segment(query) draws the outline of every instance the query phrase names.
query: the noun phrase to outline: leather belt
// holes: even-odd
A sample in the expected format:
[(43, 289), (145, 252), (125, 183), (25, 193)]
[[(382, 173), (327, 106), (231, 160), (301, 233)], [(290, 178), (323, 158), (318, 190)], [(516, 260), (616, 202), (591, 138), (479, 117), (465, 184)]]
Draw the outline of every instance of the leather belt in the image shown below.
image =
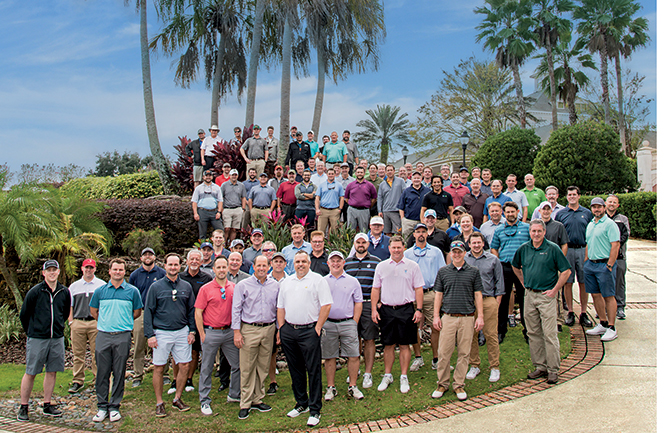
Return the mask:
[(369, 208), (365, 207), (358, 207), (350, 205), (348, 206), (358, 210), (369, 210)]
[(473, 317), (474, 315), (474, 313), (466, 314), (460, 314), (456, 313), (452, 314), (444, 313), (452, 317)]
[(253, 323), (243, 322), (241, 323), (252, 326), (261, 327), (267, 327), (274, 324), (276, 322), (264, 323), (257, 322)]
[(545, 292), (541, 290), (537, 290), (527, 287), (524, 288), (532, 292), (541, 294)]
[(235, 206), (237, 207), (227, 207), (224, 209), (228, 209), (230, 210), (240, 208), (240, 206)]
[(321, 207), (321, 209), (331, 210), (338, 209), (339, 209), (339, 207), (335, 207), (329, 208), (325, 207)]
[(271, 207), (269, 206), (263, 206), (265, 207), (257, 206), (252, 206), (256, 209), (262, 209), (260, 210), (268, 209)]
[(336, 319), (330, 319), (330, 318), (326, 320), (333, 323), (339, 323), (347, 321), (352, 320), (352, 318)]
[(294, 329), (307, 329), (314, 328), (316, 324), (316, 322), (308, 323), (310, 324), (305, 324), (301, 325), (293, 324), (286, 322), (289, 325)]
[(220, 327), (214, 327), (205, 325), (204, 328), (204, 329), (219, 330), (225, 330), (230, 328), (230, 326), (229, 325)]
[(409, 306), (413, 306), (413, 303), (405, 303), (407, 304), (397, 305), (390, 305), (384, 304), (382, 305), (395, 310), (400, 309)]
[(431, 288), (427, 288), (423, 289), (423, 293), (426, 293), (431, 291), (435, 289), (432, 286)]
[(74, 318), (75, 320), (86, 321), (92, 321), (97, 320), (91, 317), (88, 318)]
[(568, 243), (568, 248), (577, 249), (585, 248), (586, 247), (585, 243), (584, 245), (577, 245), (570, 243)]
[(590, 259), (588, 260), (590, 261), (597, 264), (602, 263), (607, 263), (609, 259), (610, 258), (603, 258), (605, 259), (600, 259), (596, 260)]

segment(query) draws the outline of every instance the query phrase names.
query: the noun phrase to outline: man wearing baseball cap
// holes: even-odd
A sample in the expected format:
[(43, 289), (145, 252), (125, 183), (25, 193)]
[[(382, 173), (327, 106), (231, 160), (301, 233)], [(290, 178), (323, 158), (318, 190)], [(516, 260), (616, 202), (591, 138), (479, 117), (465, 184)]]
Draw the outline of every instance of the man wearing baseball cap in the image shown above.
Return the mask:
[(104, 286), (105, 282), (95, 276), (96, 264), (94, 259), (85, 259), (82, 264), (82, 278), (71, 284), (69, 288), (71, 297), (71, 307), (68, 319), (71, 332), (71, 341), (73, 357), (73, 382), (68, 392), (74, 394), (83, 388), (85, 379), (84, 369), (86, 349), (86, 343), (90, 344), (90, 350), (92, 355), (92, 373), (96, 377), (97, 369), (95, 354), (95, 342), (97, 334), (97, 322), (90, 313), (90, 300), (96, 288)]
[(62, 413), (55, 405), (51, 405), (51, 398), (55, 385), (57, 372), (64, 371), (65, 352), (64, 341), (64, 332), (65, 320), (69, 316), (71, 304), (70, 292), (65, 286), (58, 282), (60, 271), (58, 262), (54, 260), (47, 260), (42, 267), (42, 274), (44, 280), (30, 289), (26, 295), (19, 315), (23, 328), (27, 335), (26, 352), (26, 370), (21, 382), (20, 407), (17, 419), (23, 422), (29, 421), (28, 408), (30, 395), (33, 388), (35, 378), (45, 367), (43, 412), (45, 416), (60, 417)]
[(235, 169), (230, 170), (230, 180), (222, 185), (221, 190), (223, 198), (223, 214), (222, 216), (225, 233), (225, 237), (229, 243), (236, 238), (236, 231), (241, 229), (243, 215), (243, 211), (246, 207), (246, 202), (247, 190), (245, 185), (238, 181), (239, 172)]
[(222, 219), (223, 201), (223, 196), (220, 187), (212, 182), (213, 174), (213, 170), (206, 170), (204, 173), (204, 183), (195, 188), (191, 200), (194, 217), (194, 219), (198, 224), (198, 233), (200, 241), (206, 238), (209, 224), (213, 227), (214, 230), (223, 229)]
[[(276, 137), (273, 136), (274, 130), (274, 126), (267, 126), (267, 136), (264, 140), (267, 142), (268, 154), (267, 164), (266, 165), (265, 170), (270, 173), (278, 166), (277, 164), (279, 141)], [(277, 190), (277, 186), (273, 188)], [(282, 166), (281, 169), (282, 172)]]
[(190, 141), (185, 147), (185, 151), (186, 155), (192, 158), (193, 162), (193, 180), (195, 189), (202, 181), (203, 170), (202, 161), (202, 156), (201, 147), (206, 136), (204, 129), (199, 129), (198, 134), (198, 138)]

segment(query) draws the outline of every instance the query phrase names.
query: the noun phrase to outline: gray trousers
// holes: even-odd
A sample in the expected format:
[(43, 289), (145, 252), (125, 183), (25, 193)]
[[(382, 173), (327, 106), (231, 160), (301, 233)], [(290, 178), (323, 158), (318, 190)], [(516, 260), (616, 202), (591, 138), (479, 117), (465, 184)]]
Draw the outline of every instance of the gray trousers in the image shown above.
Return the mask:
[(239, 399), (240, 395), (239, 349), (234, 344), (234, 331), (229, 328), (224, 330), (205, 329), (205, 339), (201, 342), (202, 350), (202, 355), (201, 368), (199, 382), (199, 396), (201, 404), (211, 404), (211, 399), (209, 396), (212, 384), (212, 374), (217, 352), (220, 347), (231, 367), (231, 379), (230, 384), (229, 397)]
[(199, 239), (204, 239), (206, 238), (209, 222), (215, 230), (219, 229), (220, 230), (224, 230), (223, 224), (221, 219), (216, 219), (217, 209), (210, 210), (202, 208), (198, 208), (198, 214), (200, 218), (198, 222)]
[(625, 259), (617, 259), (615, 263), (616, 263), (617, 267), (616, 280), (616, 287), (615, 296), (617, 303), (617, 308), (624, 308), (626, 305), (626, 279), (625, 279), (627, 268), (627, 263)]
[(349, 227), (358, 231), (359, 232), (366, 233), (369, 229), (370, 213), (370, 209), (357, 209), (351, 206), (348, 206), (347, 213), (347, 223)]
[[(96, 338), (95, 357), (96, 357), (98, 369), (96, 377), (96, 383), (97, 405), (99, 410), (118, 410), (124, 394), (124, 385), (125, 381), (126, 365), (129, 356), (132, 335), (131, 331), (114, 334), (99, 331)], [(113, 373), (113, 385), (110, 400), (109, 397), (109, 381), (111, 373)]]

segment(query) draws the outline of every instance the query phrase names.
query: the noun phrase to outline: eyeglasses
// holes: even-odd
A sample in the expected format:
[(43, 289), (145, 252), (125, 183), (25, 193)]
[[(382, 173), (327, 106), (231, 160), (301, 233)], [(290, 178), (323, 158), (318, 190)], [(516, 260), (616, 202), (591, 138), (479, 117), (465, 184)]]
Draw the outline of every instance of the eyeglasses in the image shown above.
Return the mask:
[(224, 287), (223, 287), (220, 289), (221, 295), (222, 300), (226, 300), (226, 291)]
[(415, 247), (413, 250), (413, 254), (414, 253), (416, 257), (425, 257), (428, 251), (427, 248), (419, 248)]
[[(506, 225), (503, 230), (503, 231), (506, 236), (512, 237), (517, 234), (518, 229), (518, 225), (506, 226), (508, 225)], [(508, 233), (508, 229), (510, 229), (509, 231)]]
[(176, 297), (177, 293), (178, 293), (176, 289), (173, 289), (172, 292), (172, 300), (175, 302), (177, 300)]
[(270, 248), (266, 249), (263, 249), (262, 252), (269, 252), (276, 251), (276, 249)]

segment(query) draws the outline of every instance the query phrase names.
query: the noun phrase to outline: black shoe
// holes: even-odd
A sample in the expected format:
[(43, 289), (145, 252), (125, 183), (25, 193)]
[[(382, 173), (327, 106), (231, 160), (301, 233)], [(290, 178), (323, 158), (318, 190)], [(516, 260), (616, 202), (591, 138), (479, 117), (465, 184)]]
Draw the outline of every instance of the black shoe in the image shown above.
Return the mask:
[(588, 317), (586, 313), (582, 313), (579, 318), (579, 322), (582, 326), (587, 327), (593, 327), (594, 325), (590, 319)]
[(229, 383), (221, 383), (221, 384), (218, 389), (218, 392), (222, 392), (223, 391), (229, 387)]
[(527, 335), (527, 331), (525, 329), (521, 332), (523, 332), (523, 336), (526, 342), (526, 344), (529, 344), (529, 339)]
[(499, 344), (502, 344), (504, 340), (505, 336), (505, 334), (498, 334), (498, 340)]
[(75, 382), (74, 381), (68, 391), (70, 394), (74, 394), (78, 392), (84, 387), (83, 384), (82, 384)]
[(563, 328), (562, 329), (562, 325), (558, 324), (557, 327), (559, 333), (562, 332)]
[(480, 347), (485, 345), (486, 341), (486, 339), (482, 331), (479, 331), (478, 342), (478, 344)]
[(564, 323), (566, 326), (570, 327), (574, 326), (576, 318), (576, 316), (574, 312), (570, 312), (567, 317)]
[(250, 409), (253, 410), (257, 410), (261, 412), (267, 412), (272, 410), (272, 407), (262, 402), (263, 403), (256, 404), (252, 404)]
[(508, 318), (508, 323), (509, 327), (513, 327), (512, 328), (517, 326), (516, 322), (515, 317), (514, 315), (509, 315)]
[(21, 405), (18, 413), (17, 420), (21, 422), (29, 422), (28, 405)]
[(240, 409), (238, 416), (239, 419), (243, 420), (248, 418), (250, 413), (250, 409), (246, 408), (242, 408), (244, 409)]
[(268, 395), (275, 395), (277, 392), (278, 385), (274, 382), (270, 383), (270, 384), (266, 393)]
[(541, 370), (537, 369), (527, 374), (527, 378), (532, 380), (548, 376), (548, 372), (545, 370)]
[(43, 414), (48, 416), (55, 417), (61, 417), (62, 415), (62, 411), (58, 410), (56, 406), (49, 404), (45, 403), (43, 407)]

